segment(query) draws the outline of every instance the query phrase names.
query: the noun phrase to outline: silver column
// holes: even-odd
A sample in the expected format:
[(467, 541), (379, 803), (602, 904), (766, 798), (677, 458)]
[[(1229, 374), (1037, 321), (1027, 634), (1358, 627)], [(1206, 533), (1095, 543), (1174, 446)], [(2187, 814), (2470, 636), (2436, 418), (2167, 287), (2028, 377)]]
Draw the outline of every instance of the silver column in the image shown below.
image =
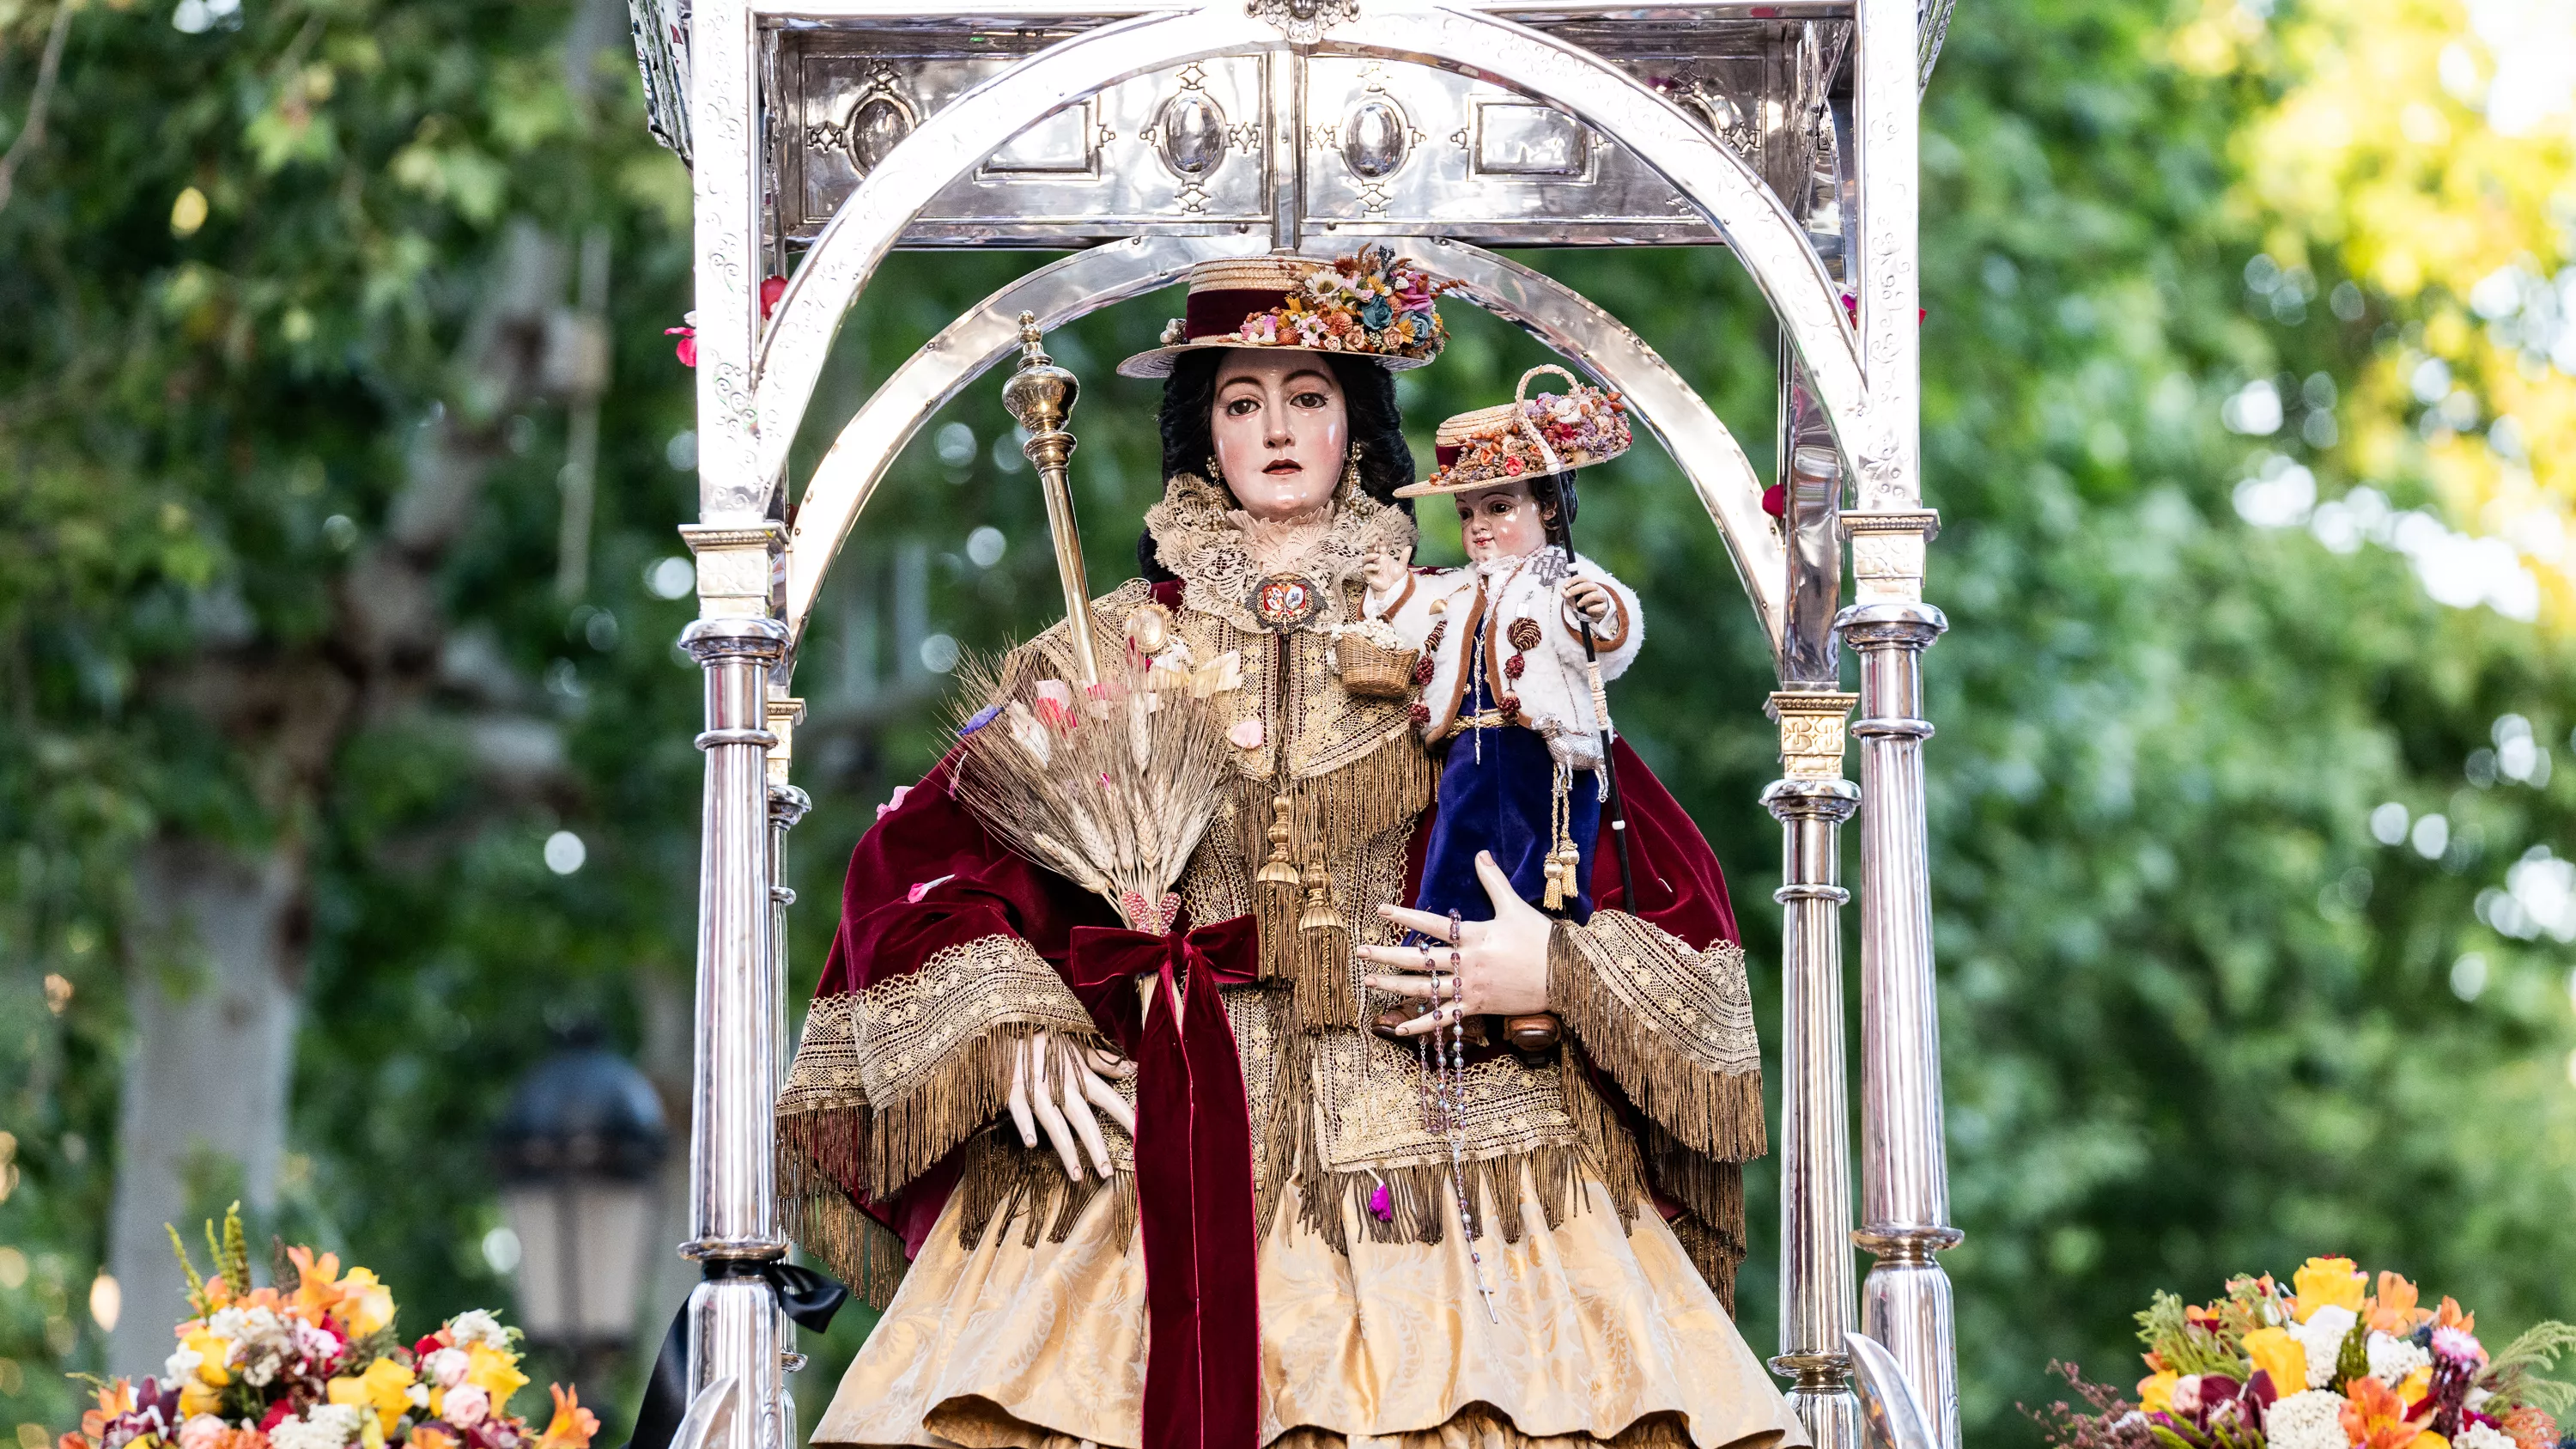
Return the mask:
[(1850, 896), (1839, 884), (1839, 828), (1857, 806), (1860, 790), (1841, 776), (1846, 717), (1857, 696), (1823, 690), (1774, 693), (1768, 709), (1780, 723), (1784, 777), (1766, 788), (1761, 800), (1783, 826), (1783, 884), (1774, 896), (1783, 906), (1782, 1144), (1779, 1354), (1770, 1367), (1793, 1381), (1787, 1397), (1817, 1449), (1865, 1449), (1864, 1419), (1852, 1385), (1844, 1334), (1854, 1326), (1854, 1302), (1840, 910)]
[(1954, 1316), (1950, 1284), (1932, 1254), (1961, 1240), (1949, 1218), (1930, 902), (1922, 745), (1933, 729), (1923, 716), (1920, 655), (1947, 626), (1940, 610), (1920, 601), (1922, 545), (1934, 522), (1927, 512), (1848, 514), (1860, 599), (1837, 622), (1861, 662), (1861, 716), (1851, 727), (1861, 740), (1863, 1133), (1861, 1226), (1853, 1239), (1877, 1258), (1862, 1288), (1863, 1331), (1887, 1347), (1904, 1370), (1943, 1449), (1959, 1445)]
[[(779, 979), (772, 945), (771, 834), (766, 755), (776, 738), (766, 726), (766, 677), (788, 643), (785, 625), (752, 611), (763, 601), (744, 587), (752, 560), (767, 560), (775, 530), (701, 527), (684, 530), (699, 559), (702, 615), (680, 638), (704, 670), (706, 730), (696, 739), (707, 758), (703, 812), (691, 1156), (691, 1237), (681, 1250), (693, 1259), (755, 1262), (783, 1257), (788, 1246), (775, 1225), (773, 1098), (779, 1067)], [(739, 1410), (708, 1449), (782, 1449), (792, 1435), (779, 1410), (783, 1351), (793, 1346), (770, 1288), (758, 1277), (710, 1276), (692, 1292), (689, 1311), (692, 1393), (728, 1376), (740, 1386)]]

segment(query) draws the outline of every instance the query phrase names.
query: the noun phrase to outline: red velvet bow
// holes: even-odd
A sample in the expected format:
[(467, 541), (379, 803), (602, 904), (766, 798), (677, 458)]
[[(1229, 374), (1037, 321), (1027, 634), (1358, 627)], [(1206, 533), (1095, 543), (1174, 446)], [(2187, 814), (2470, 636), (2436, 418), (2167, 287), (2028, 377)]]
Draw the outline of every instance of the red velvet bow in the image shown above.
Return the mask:
[[(1097, 1020), (1115, 1034), (1139, 1066), (1135, 1156), (1140, 1229), (1147, 1273), (1148, 1349), (1141, 1443), (1178, 1449), (1255, 1449), (1259, 1422), (1259, 1338), (1253, 1174), (1248, 1105), (1239, 1055), (1217, 987), (1254, 981), (1258, 962), (1257, 925), (1248, 914), (1170, 936), (1100, 927), (1075, 927), (1064, 974)], [(1157, 1008), (1146, 1014), (1132, 979), (1151, 972)]]

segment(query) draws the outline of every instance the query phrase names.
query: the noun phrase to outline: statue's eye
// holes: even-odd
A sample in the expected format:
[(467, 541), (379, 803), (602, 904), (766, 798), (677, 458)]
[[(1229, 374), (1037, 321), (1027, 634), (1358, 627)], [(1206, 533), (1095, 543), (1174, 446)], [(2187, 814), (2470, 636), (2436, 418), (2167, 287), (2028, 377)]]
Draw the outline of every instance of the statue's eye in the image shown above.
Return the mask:
[(1330, 398), (1319, 390), (1308, 390), (1296, 394), (1291, 400), (1293, 405), (1302, 408), (1322, 408), (1329, 405)]
[(1225, 404), (1225, 411), (1228, 416), (1244, 416), (1257, 411), (1260, 405), (1258, 399), (1246, 396), (1233, 399)]

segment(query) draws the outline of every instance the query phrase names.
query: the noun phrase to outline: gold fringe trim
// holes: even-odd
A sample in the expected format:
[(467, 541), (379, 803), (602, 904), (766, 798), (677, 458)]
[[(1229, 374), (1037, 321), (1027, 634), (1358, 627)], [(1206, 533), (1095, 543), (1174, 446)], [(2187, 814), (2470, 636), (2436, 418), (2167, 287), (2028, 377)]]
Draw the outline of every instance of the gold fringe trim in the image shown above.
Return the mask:
[[(1354, 1209), (1368, 1242), (1437, 1244), (1445, 1238), (1445, 1211), (1456, 1206), (1458, 1191), (1449, 1162), (1437, 1160), (1336, 1172), (1323, 1164), (1315, 1144), (1312, 1051), (1305, 1037), (1289, 1034), (1282, 1053), (1279, 1097), (1265, 1149), (1258, 1222), (1266, 1237), (1279, 1202), (1278, 1185), (1293, 1180), (1298, 1186), (1299, 1222), (1338, 1254), (1348, 1255), (1347, 1213)], [(1614, 1210), (1630, 1228), (1649, 1199), (1644, 1159), (1636, 1142), (1574, 1062), (1559, 1069), (1566, 1110), (1576, 1126), (1577, 1141), (1488, 1155), (1465, 1163), (1466, 1188), (1480, 1223), (1509, 1243), (1518, 1243), (1528, 1229), (1520, 1173), (1526, 1166), (1541, 1215), (1549, 1230), (1561, 1229), (1569, 1214), (1588, 1206), (1584, 1183), (1597, 1180), (1607, 1188)], [(1367, 1206), (1380, 1184), (1388, 1189), (1392, 1217), (1380, 1220)]]
[(1275, 883), (1255, 886), (1252, 903), (1260, 940), (1259, 980), (1290, 985), (1286, 1026), (1291, 1033), (1360, 1026), (1350, 951), (1355, 939), (1370, 935), (1377, 901), (1358, 898), (1361, 857), (1382, 844), (1377, 837), (1410, 829), (1437, 789), (1438, 766), (1416, 742), (1408, 721), (1362, 758), (1327, 775), (1290, 781), (1248, 780), (1240, 782), (1230, 817), (1236, 857), (1256, 865), (1268, 859), (1275, 798), (1283, 793), (1291, 800), (1289, 857), (1302, 876), (1318, 863), (1329, 873), (1334, 924), (1321, 930), (1300, 927), (1306, 897), (1303, 888)]
[(835, 1190), (796, 1199), (782, 1218), (792, 1238), (849, 1287), (853, 1295), (879, 1311), (889, 1307), (909, 1265), (901, 1238)]
[(1706, 1282), (1724, 1310), (1732, 1317), (1736, 1312), (1735, 1293), (1737, 1270), (1745, 1254), (1744, 1246), (1729, 1240), (1693, 1215), (1685, 1214), (1670, 1225), (1684, 1252)]
[(1080, 1181), (1069, 1178), (1052, 1147), (1024, 1148), (1009, 1140), (1000, 1126), (977, 1136), (967, 1149), (956, 1190), (960, 1199), (958, 1226), (961, 1243), (970, 1250), (978, 1246), (987, 1233), (1008, 1233), (1016, 1223), (1023, 1228), (1022, 1247), (1034, 1248), (1041, 1239), (1057, 1245), (1067, 1241), (1080, 1218), (1104, 1193), (1110, 1197), (1114, 1232), (1123, 1242), (1138, 1231), (1135, 1175), (1118, 1171), (1106, 1182), (1088, 1171)]
[[(1696, 1151), (1725, 1161), (1741, 1162), (1768, 1152), (1762, 1078), (1758, 1064), (1744, 1071), (1725, 1071), (1694, 1057), (1673, 1029), (1655, 1019), (1611, 978), (1615, 965), (1586, 951), (1587, 929), (1559, 921), (1549, 932), (1548, 995), (1550, 1005), (1592, 1058), (1646, 1115)], [(1653, 991), (1668, 985), (1680, 998), (1684, 983), (1659, 981)]]
[(1694, 1151), (1661, 1127), (1650, 1125), (1645, 1150), (1656, 1186), (1685, 1211), (1671, 1226), (1691, 1259), (1727, 1311), (1733, 1314), (1735, 1273), (1747, 1250), (1747, 1227), (1742, 1164), (1716, 1160)]

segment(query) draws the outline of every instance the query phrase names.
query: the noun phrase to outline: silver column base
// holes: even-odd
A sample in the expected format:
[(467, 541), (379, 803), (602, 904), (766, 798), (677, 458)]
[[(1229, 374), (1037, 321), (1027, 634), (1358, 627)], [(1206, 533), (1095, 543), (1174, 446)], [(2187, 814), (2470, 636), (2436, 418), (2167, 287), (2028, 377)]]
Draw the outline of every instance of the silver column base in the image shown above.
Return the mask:
[(1886, 1347), (1901, 1366), (1938, 1443), (1952, 1447), (1960, 1443), (1953, 1293), (1946, 1273), (1931, 1253), (1956, 1244), (1964, 1236), (1955, 1228), (1865, 1229), (1854, 1234), (1855, 1243), (1878, 1258), (1861, 1286), (1862, 1331)]
[(689, 1302), (692, 1398), (718, 1378), (736, 1376), (741, 1392), (734, 1412), (709, 1440), (706, 1449), (775, 1449), (795, 1443), (797, 1427), (786, 1391), (783, 1355), (793, 1347), (792, 1329), (765, 1280), (747, 1277), (704, 1280), (692, 1292)]

